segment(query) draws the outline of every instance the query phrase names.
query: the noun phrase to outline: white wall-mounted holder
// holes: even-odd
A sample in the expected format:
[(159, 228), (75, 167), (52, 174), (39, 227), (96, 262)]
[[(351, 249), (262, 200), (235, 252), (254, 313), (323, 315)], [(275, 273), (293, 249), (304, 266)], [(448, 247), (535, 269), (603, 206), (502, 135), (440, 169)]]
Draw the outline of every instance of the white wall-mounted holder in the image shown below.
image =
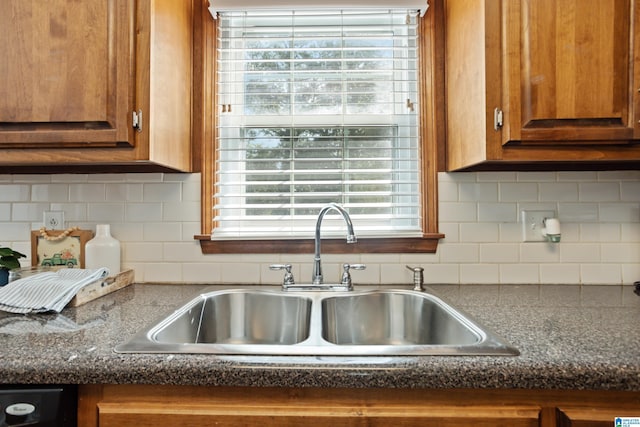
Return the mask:
[(556, 218), (556, 212), (552, 210), (523, 210), (521, 213), (522, 235), (522, 242), (544, 242), (548, 241), (545, 229), (545, 218)]
[(560, 242), (561, 238), (561, 232), (559, 219), (554, 217), (544, 218), (543, 222), (544, 226), (543, 231), (543, 235), (545, 235), (546, 239), (551, 242), (556, 243)]

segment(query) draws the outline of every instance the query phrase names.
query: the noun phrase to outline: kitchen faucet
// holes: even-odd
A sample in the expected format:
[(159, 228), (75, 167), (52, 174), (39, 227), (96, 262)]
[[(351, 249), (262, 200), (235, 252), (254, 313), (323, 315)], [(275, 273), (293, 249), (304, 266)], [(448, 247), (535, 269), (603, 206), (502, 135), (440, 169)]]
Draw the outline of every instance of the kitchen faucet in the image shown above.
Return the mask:
[(330, 210), (336, 210), (341, 214), (347, 226), (347, 235), (346, 242), (350, 244), (357, 241), (353, 228), (351, 219), (347, 211), (340, 205), (332, 202), (322, 208), (318, 215), (315, 230), (315, 245), (314, 264), (312, 278), (312, 285), (320, 285), (323, 283), (323, 279), (321, 263), (321, 241), (320, 232), (322, 221), (326, 213)]

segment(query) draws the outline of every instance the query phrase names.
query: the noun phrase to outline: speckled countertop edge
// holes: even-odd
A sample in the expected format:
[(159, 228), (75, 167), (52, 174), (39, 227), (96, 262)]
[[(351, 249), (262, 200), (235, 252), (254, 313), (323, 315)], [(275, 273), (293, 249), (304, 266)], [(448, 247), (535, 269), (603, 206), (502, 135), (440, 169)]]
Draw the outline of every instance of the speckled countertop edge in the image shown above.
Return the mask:
[(149, 354), (117, 354), (113, 349), (143, 327), (181, 305), (208, 287), (203, 285), (135, 285), (75, 309), (66, 309), (60, 314), (30, 316), (0, 315), (0, 339), (4, 344), (0, 349), (0, 382), (7, 384), (25, 383), (114, 384), (148, 384), (285, 387), (481, 388), (627, 390), (640, 391), (640, 298), (633, 294), (633, 286), (444, 285), (432, 286), (433, 291), (498, 333), (520, 350), (521, 356), (422, 356), (384, 357), (240, 356)]

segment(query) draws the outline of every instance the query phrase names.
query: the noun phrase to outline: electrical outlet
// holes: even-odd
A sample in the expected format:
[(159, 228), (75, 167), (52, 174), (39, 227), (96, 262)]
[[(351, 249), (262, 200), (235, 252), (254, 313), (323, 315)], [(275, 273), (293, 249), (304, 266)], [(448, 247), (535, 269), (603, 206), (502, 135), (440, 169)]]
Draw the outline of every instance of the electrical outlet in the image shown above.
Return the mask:
[(547, 240), (542, 233), (544, 226), (543, 222), (545, 218), (552, 218), (556, 217), (555, 211), (551, 210), (521, 210), (522, 238), (524, 242), (543, 242)]
[(43, 220), (45, 228), (54, 230), (59, 229), (64, 229), (64, 211), (45, 211), (43, 217), (44, 215), (44, 220)]

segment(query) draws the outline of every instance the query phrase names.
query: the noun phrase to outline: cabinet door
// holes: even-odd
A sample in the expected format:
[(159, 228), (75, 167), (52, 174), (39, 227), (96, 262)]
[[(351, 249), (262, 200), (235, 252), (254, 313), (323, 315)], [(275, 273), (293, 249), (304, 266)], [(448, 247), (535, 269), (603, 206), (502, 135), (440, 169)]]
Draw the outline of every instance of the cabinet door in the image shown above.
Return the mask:
[(636, 409), (622, 409), (600, 408), (595, 407), (587, 408), (580, 408), (562, 407), (558, 409), (557, 424), (558, 427), (610, 427), (615, 425), (614, 420), (619, 417), (640, 418), (640, 410)]
[(516, 140), (520, 144), (621, 144), (640, 137), (639, 71), (640, 60), (637, 31), (639, 8), (636, 0), (503, 0), (503, 25), (505, 47), (503, 68), (505, 124), (503, 131), (503, 143)]
[(132, 62), (135, 2), (128, 0), (49, 0), (45, 2), (33, 0), (1, 0), (0, 5), (0, 77), (0, 148), (23, 148), (32, 147), (61, 148), (95, 146), (112, 146), (133, 141), (132, 119), (134, 78)]
[(353, 427), (385, 427), (389, 426), (406, 427), (464, 427), (468, 426), (483, 427), (539, 427), (539, 408), (527, 406), (462, 406), (440, 407), (429, 406), (419, 407), (406, 405), (405, 407), (377, 405), (347, 408), (343, 406), (283, 405), (254, 406), (249, 402), (242, 406), (225, 406), (211, 402), (207, 404), (185, 403), (174, 401), (171, 405), (153, 402), (119, 404), (99, 402), (99, 427), (149, 427), (163, 425), (170, 425), (176, 427), (189, 427), (213, 425), (220, 427), (244, 426), (269, 427), (332, 427), (336, 426)]

